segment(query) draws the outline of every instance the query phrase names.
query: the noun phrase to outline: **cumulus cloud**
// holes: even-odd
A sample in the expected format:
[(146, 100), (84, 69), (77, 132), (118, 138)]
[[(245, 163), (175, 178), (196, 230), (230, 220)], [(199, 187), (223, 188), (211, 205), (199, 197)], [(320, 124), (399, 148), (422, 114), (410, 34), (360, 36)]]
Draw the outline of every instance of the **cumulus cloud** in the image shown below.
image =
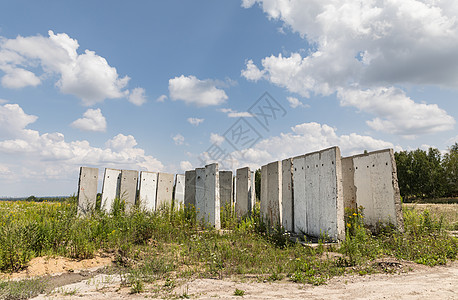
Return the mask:
[(28, 126), (28, 125), (35, 122), (38, 118), (37, 116), (31, 115), (26, 114), (21, 107), (17, 104), (6, 104), (0, 107), (0, 138), (18, 138), (29, 135), (30, 131), (24, 128)]
[(224, 90), (217, 88), (214, 81), (208, 79), (204, 80), (200, 80), (194, 76), (187, 76), (181, 75), (180, 77), (176, 77), (169, 80), (169, 91), (170, 97), (173, 101), (180, 100), (186, 103), (202, 107), (215, 105), (219, 105), (225, 102), (228, 98)]
[[(456, 18), (458, 6), (449, 1), (422, 1), (418, 0), (398, 1), (373, 1), (357, 2), (348, 0), (342, 1), (321, 0), (317, 1), (249, 0), (243, 0), (242, 6), (248, 8), (257, 3), (269, 18), (282, 21), (285, 27), (297, 33), (312, 45), (308, 53), (303, 54), (296, 52), (286, 56), (281, 54), (265, 57), (261, 62), (261, 67), (256, 66), (252, 60), (248, 60), (242, 74), (247, 80), (265, 79), (274, 84), (304, 97), (310, 97), (311, 93), (325, 96), (330, 95), (342, 89), (359, 89), (361, 94), (371, 90), (371, 94), (377, 94), (380, 89), (393, 90), (409, 85), (433, 85), (441, 87), (456, 88), (458, 80), (458, 28)], [(451, 129), (450, 124), (454, 122), (453, 118), (437, 107), (418, 104), (411, 99), (410, 105), (405, 99), (399, 104), (409, 110), (403, 113), (419, 116), (416, 123), (400, 124), (402, 129), (395, 129), (397, 114), (389, 115), (384, 113), (379, 109), (371, 110), (377, 117), (368, 123), (373, 127), (401, 135), (407, 135), (411, 132), (419, 134)], [(379, 106), (379, 101), (375, 98), (364, 100), (374, 106)], [(360, 109), (359, 103), (344, 101), (345, 105), (352, 105)], [(433, 130), (427, 130), (423, 125), (433, 123)], [(436, 117), (445, 117), (445, 124), (435, 126), (442, 121)], [(433, 112), (433, 117), (426, 112)], [(393, 107), (393, 100), (389, 106)]]
[(183, 172), (185, 171), (192, 170), (193, 168), (192, 164), (190, 163), (192, 162), (186, 161), (181, 161), (180, 163), (180, 167)]
[[(109, 65), (106, 59), (98, 55), (94, 51), (86, 50), (80, 55), (77, 51), (79, 47), (78, 41), (63, 33), (56, 34), (50, 30), (48, 38), (40, 35), (25, 37), (19, 36), (13, 39), (0, 39), (0, 70), (6, 74), (0, 79), (3, 86), (9, 88), (21, 88), (27, 86), (35, 86), (41, 83), (40, 77), (51, 78), (57, 76), (56, 85), (62, 93), (74, 95), (82, 100), (84, 105), (92, 105), (107, 99), (126, 97), (130, 93), (125, 88), (129, 80), (128, 76), (120, 77), (115, 68)], [(133, 103), (137, 105), (141, 102), (141, 90), (134, 89), (131, 93)], [(43, 73), (37, 77), (37, 66), (41, 66)]]
[(128, 100), (135, 105), (140, 106), (144, 104), (147, 100), (146, 101), (145, 90), (142, 88), (135, 88), (130, 92)]
[(156, 100), (158, 102), (163, 102), (169, 98), (165, 95), (163, 95), (159, 96)]
[(212, 144), (221, 145), (225, 140), (225, 138), (224, 137), (220, 135), (215, 133), (211, 133), (210, 137), (210, 141)]
[(192, 125), (197, 126), (205, 120), (202, 118), (188, 118), (187, 121)]
[(288, 101), (291, 108), (304, 107), (309, 107), (309, 105), (305, 105), (300, 101), (296, 98), (294, 97), (287, 97), (287, 101)]
[(229, 118), (233, 118), (248, 117), (252, 117), (254, 116), (250, 113), (248, 112), (240, 112), (233, 110), (229, 108), (223, 108), (218, 110), (221, 112), (226, 113)]
[(172, 137), (172, 138), (176, 145), (183, 145), (185, 140), (184, 136), (180, 134), (176, 134), (176, 135)]
[(85, 131), (92, 131), (105, 132), (106, 130), (106, 120), (102, 113), (100, 109), (89, 109), (83, 114), (83, 118), (78, 119), (71, 123), (71, 126), (78, 129)]
[(135, 139), (132, 135), (127, 135), (119, 134), (114, 137), (106, 142), (105, 144), (107, 148), (110, 148), (116, 151), (121, 151), (125, 149), (129, 149), (134, 148), (137, 144), (137, 143)]

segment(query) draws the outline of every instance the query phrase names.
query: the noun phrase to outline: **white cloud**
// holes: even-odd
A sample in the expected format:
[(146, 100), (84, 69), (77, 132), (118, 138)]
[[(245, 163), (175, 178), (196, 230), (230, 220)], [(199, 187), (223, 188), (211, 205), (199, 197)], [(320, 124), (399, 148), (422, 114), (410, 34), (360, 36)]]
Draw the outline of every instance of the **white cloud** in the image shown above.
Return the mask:
[(225, 140), (225, 138), (224, 137), (220, 135), (215, 133), (211, 133), (210, 137), (210, 141), (212, 144), (221, 145)]
[(180, 77), (176, 77), (169, 80), (169, 88), (170, 98), (175, 101), (180, 100), (188, 104), (192, 104), (201, 107), (216, 105), (219, 105), (225, 102), (228, 98), (224, 90), (217, 88), (214, 81), (208, 79), (206, 80), (200, 80), (194, 76), (187, 76), (181, 75)]
[(193, 168), (192, 164), (190, 163), (192, 162), (186, 161), (181, 161), (180, 163), (180, 167), (183, 172), (185, 171), (192, 170)]
[[(285, 27), (300, 34), (312, 46), (307, 54), (302, 55), (298, 52), (285, 56), (281, 54), (265, 57), (261, 62), (262, 68), (255, 65), (252, 60), (248, 60), (242, 74), (247, 80), (265, 79), (274, 84), (305, 97), (310, 97), (311, 93), (326, 96), (343, 89), (359, 90), (359, 94), (371, 90), (392, 90), (414, 85), (433, 85), (441, 87), (456, 88), (458, 80), (458, 28), (456, 18), (458, 7), (453, 1), (421, 1), (417, 0), (395, 1), (340, 1), (322, 0), (318, 1), (244, 0), (242, 6), (248, 8), (258, 3), (269, 18), (282, 21)], [(451, 130), (454, 119), (440, 108), (416, 103), (411, 99), (407, 100), (398, 98), (400, 105), (409, 109), (405, 114), (414, 113), (417, 118), (416, 123), (399, 120), (399, 113), (392, 111), (385, 113), (380, 109), (372, 109), (371, 112), (377, 117), (367, 123), (373, 128), (403, 135)], [(370, 106), (379, 106), (380, 100), (367, 98), (367, 112)], [(361, 109), (361, 105), (356, 102), (346, 103)], [(425, 128), (425, 124), (432, 124), (432, 130)], [(395, 101), (391, 101), (388, 106), (393, 107)], [(437, 119), (442, 116), (443, 122)], [(429, 117), (428, 112), (434, 113)]]
[(165, 95), (163, 95), (159, 96), (156, 100), (158, 102), (163, 102), (169, 98)]
[(89, 109), (83, 114), (83, 118), (78, 119), (71, 123), (71, 126), (78, 129), (85, 131), (92, 131), (105, 132), (106, 130), (106, 120), (104, 116), (102, 114), (100, 109)]
[(135, 139), (132, 135), (127, 135), (119, 134), (114, 137), (106, 142), (105, 144), (107, 148), (110, 148), (116, 151), (121, 151), (125, 149), (129, 149), (134, 148), (137, 144), (137, 143)]
[(0, 107), (0, 138), (19, 138), (28, 135), (29, 131), (25, 127), (32, 123), (36, 121), (38, 117), (36, 116), (26, 114), (21, 107), (17, 104), (6, 104)]
[(307, 105), (304, 104), (296, 98), (294, 97), (287, 97), (287, 100), (292, 108), (303, 107), (309, 107), (311, 106)]
[(185, 140), (184, 136), (180, 134), (176, 134), (176, 135), (171, 138), (174, 140), (174, 141), (176, 145), (183, 145)]
[(197, 126), (205, 120), (202, 118), (188, 118), (187, 121), (192, 125)]
[(455, 122), (454, 118), (449, 115), (435, 104), (420, 104), (416, 103), (406, 95), (402, 90), (394, 88), (386, 88), (382, 87), (363, 91), (359, 90), (340, 90), (338, 94), (342, 106), (354, 106), (360, 110), (374, 114), (378, 117), (366, 123), (375, 130), (406, 136), (414, 136), (419, 134), (434, 133), (453, 129)]
[(251, 113), (247, 112), (238, 112), (233, 110), (229, 108), (223, 108), (218, 110), (224, 113), (226, 113), (229, 118), (249, 117), (253, 117), (253, 115)]
[[(14, 39), (1, 39), (0, 44), (0, 68), (5, 74), (2, 78), (2, 85), (11, 88), (19, 88), (27, 86), (35, 86), (40, 83), (39, 76), (31, 72), (36, 70), (37, 65), (42, 67), (44, 77), (51, 78), (56, 74), (58, 78), (56, 85), (62, 93), (73, 95), (81, 99), (85, 105), (91, 105), (101, 102), (105, 99), (126, 97), (129, 92), (125, 88), (129, 80), (129, 76), (119, 77), (117, 70), (109, 65), (106, 59), (89, 50), (85, 50), (81, 55), (77, 53), (79, 46), (77, 40), (70, 38), (66, 33), (55, 34), (50, 29), (48, 38), (39, 35), (26, 37), (19, 36)], [(31, 70), (21, 69), (30, 68)]]
[(145, 90), (142, 88), (135, 88), (130, 92), (128, 100), (135, 105), (140, 106), (147, 102), (147, 100), (145, 94)]

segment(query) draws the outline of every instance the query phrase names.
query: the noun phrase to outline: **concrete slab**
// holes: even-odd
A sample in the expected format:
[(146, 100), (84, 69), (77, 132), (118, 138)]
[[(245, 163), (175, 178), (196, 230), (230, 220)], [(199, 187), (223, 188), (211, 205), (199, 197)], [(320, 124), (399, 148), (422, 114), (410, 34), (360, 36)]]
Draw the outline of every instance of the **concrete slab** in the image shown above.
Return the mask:
[(221, 229), (220, 216), (220, 197), (219, 174), (218, 165), (219, 164), (216, 163), (205, 166), (205, 218), (206, 222), (217, 229)]
[(186, 208), (190, 208), (194, 209), (196, 205), (196, 172), (195, 170), (185, 171), (185, 190), (184, 203)]
[(95, 209), (97, 195), (98, 173), (98, 168), (81, 167), (80, 170), (79, 180), (78, 187), (78, 215), (85, 215)]
[(284, 229), (290, 232), (294, 232), (294, 215), (293, 211), (294, 207), (293, 186), (293, 182), (292, 178), (293, 174), (293, 169), (292, 158), (282, 160), (282, 225)]
[(130, 212), (134, 208), (136, 200), (138, 181), (138, 171), (134, 170), (122, 170), (121, 173), (120, 192), (120, 196), (121, 200), (124, 200), (125, 204), (125, 211)]
[(233, 175), (232, 171), (220, 171), (219, 173), (220, 189), (220, 206), (222, 209), (226, 207), (228, 204), (231, 208), (233, 204)]
[(174, 178), (174, 174), (166, 173), (158, 173), (158, 184), (156, 198), (156, 210), (157, 210), (164, 206), (171, 206), (172, 204), (172, 197)]
[(344, 207), (352, 210), (356, 211), (357, 207), (356, 198), (356, 188), (354, 182), (354, 170), (355, 170), (353, 162), (353, 157), (341, 158), (342, 166), (342, 177), (343, 187)]
[(185, 175), (179, 174), (177, 174), (175, 178), (174, 200), (175, 202), (174, 201), (175, 208), (179, 208), (183, 207), (184, 203), (185, 189)]
[(260, 217), (265, 219), (268, 214), (268, 209), (267, 205), (268, 201), (268, 180), (267, 165), (265, 165), (261, 167), (261, 189), (260, 210)]
[[(308, 154), (293, 159), (294, 214), (295, 232), (302, 233), (315, 237), (319, 237), (325, 235), (333, 240), (341, 240), (345, 237), (344, 216), (344, 212), (340, 150), (337, 146), (331, 148)], [(302, 195), (302, 183), (304, 186), (304, 192)], [(305, 158), (303, 166), (302, 164), (302, 157)], [(304, 171), (302, 174), (302, 167)], [(301, 176), (304, 174), (305, 178)]]
[(205, 168), (196, 168), (195, 171), (196, 176), (195, 179), (195, 188), (196, 186), (195, 195), (195, 201), (196, 217), (198, 222), (202, 221), (203, 219), (205, 222)]
[(271, 226), (282, 225), (282, 175), (281, 162), (277, 161), (268, 164), (264, 169), (264, 173), (262, 175), (267, 175), (267, 179), (261, 180), (261, 186), (264, 182), (265, 187), (261, 187), (262, 191), (263, 191), (267, 194), (264, 198), (261, 194), (261, 210), (262, 216), (266, 222), (268, 222)]
[(241, 168), (236, 170), (236, 195), (235, 212), (238, 218), (242, 218), (250, 215), (252, 207), (251, 200), (251, 173), (249, 167), (244, 167), (246, 168)]
[(158, 174), (156, 172), (152, 172), (142, 171), (140, 173), (139, 194), (140, 208), (147, 211), (156, 211), (156, 204), (157, 182), (157, 178)]
[(403, 230), (402, 208), (400, 198), (397, 176), (396, 165), (392, 148), (358, 155), (352, 157), (354, 169), (354, 185), (356, 192), (356, 205), (364, 208), (363, 214), (365, 223), (375, 231), (379, 223), (384, 224), (390, 223), (396, 226), (399, 230)]
[(103, 182), (102, 191), (101, 209), (107, 213), (110, 213), (112, 210), (112, 208), (115, 198), (119, 198), (120, 193), (121, 171), (122, 170), (106, 168), (105, 170)]
[(248, 202), (250, 206), (249, 209), (250, 213), (252, 213), (255, 207), (256, 200), (256, 196), (255, 177), (255, 173), (254, 171), (250, 171), (250, 187), (248, 192), (248, 196), (249, 196)]

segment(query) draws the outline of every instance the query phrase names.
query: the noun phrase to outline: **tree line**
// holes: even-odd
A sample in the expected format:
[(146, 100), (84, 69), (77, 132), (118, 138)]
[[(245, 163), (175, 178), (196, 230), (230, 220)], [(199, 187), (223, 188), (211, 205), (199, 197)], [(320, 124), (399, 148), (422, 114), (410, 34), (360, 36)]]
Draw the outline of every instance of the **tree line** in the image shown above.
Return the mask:
[(446, 197), (458, 197), (458, 143), (455, 143), (443, 156), (437, 148), (429, 148), (427, 151), (419, 149), (411, 151), (407, 151), (395, 152), (395, 157), (397, 168), (398, 181), (401, 195), (405, 202), (415, 199), (435, 198)]

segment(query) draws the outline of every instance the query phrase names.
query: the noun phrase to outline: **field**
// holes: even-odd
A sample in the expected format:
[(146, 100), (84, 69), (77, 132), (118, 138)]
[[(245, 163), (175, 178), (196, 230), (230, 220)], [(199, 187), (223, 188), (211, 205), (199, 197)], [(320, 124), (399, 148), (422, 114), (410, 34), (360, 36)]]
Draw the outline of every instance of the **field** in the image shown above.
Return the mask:
[[(215, 280), (233, 287), (235, 282), (250, 283), (242, 289), (234, 288), (233, 296), (242, 296), (250, 286), (280, 284), (286, 284), (290, 290), (305, 285), (321, 285), (352, 276), (401, 273), (418, 269), (418, 265), (433, 266), (449, 264), (458, 257), (458, 239), (449, 232), (456, 230), (458, 220), (456, 204), (427, 205), (404, 205), (405, 233), (400, 233), (386, 227), (377, 235), (370, 234), (362, 225), (362, 216), (357, 212), (347, 212), (347, 238), (344, 242), (326, 247), (322, 242), (313, 247), (290, 242), (289, 235), (278, 228), (270, 231), (257, 217), (238, 222), (228, 210), (222, 214), (224, 232), (207, 229), (195, 222), (192, 212), (165, 208), (155, 214), (137, 211), (127, 216), (123, 211), (121, 202), (110, 215), (96, 211), (88, 218), (77, 218), (75, 200), (71, 198), (63, 203), (0, 202), (0, 269), (3, 273), (3, 280), (0, 284), (0, 297), (7, 299), (21, 299), (52, 292), (69, 296), (77, 294), (76, 290), (56, 292), (55, 288), (73, 281), (63, 280), (60, 285), (55, 282), (56, 276), (43, 279), (26, 278), (31, 275), (42, 275), (46, 273), (32, 273), (32, 267), (42, 264), (60, 264), (67, 266), (61, 270), (67, 278), (72, 278), (79, 274), (80, 281), (107, 276), (99, 285), (110, 284), (133, 295), (153, 297), (194, 297), (200, 293), (186, 286), (190, 282), (203, 282)], [(102, 270), (80, 273), (77, 269), (102, 265), (109, 265)], [(78, 262), (89, 262), (85, 266)], [(10, 282), (9, 277), (17, 279)]]

